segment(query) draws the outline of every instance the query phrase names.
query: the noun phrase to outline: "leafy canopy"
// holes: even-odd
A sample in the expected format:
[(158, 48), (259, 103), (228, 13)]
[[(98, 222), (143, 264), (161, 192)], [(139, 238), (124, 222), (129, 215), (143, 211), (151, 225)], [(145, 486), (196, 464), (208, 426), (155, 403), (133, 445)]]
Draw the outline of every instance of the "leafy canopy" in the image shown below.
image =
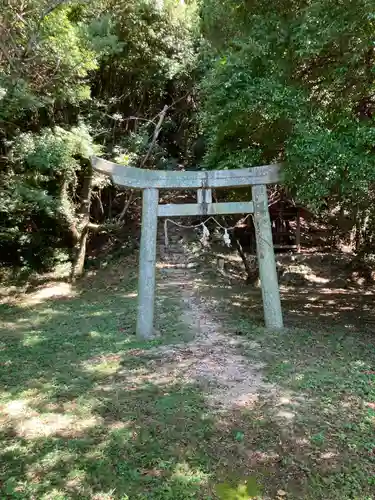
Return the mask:
[(373, 1), (343, 2), (336, 0), (285, 0), (274, 2), (263, 0), (242, 1), (226, 0), (219, 2), (204, 0), (202, 10), (203, 29), (209, 44), (208, 55), (211, 61), (211, 67), (202, 84), (204, 103), (201, 119), (203, 129), (209, 138), (205, 164), (210, 168), (230, 168), (286, 160), (286, 181), (298, 194), (300, 198), (316, 205), (326, 196), (350, 197), (355, 193), (366, 193), (375, 178), (373, 125), (375, 13)]

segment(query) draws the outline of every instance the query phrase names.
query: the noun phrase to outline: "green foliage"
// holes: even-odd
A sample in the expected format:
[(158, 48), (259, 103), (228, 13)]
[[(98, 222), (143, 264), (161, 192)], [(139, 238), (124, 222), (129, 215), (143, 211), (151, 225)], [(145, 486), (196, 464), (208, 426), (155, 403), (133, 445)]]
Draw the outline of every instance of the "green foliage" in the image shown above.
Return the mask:
[[(16, 117), (24, 115), (25, 111), (35, 111), (40, 108), (51, 106), (57, 100), (75, 104), (90, 97), (90, 89), (85, 80), (89, 73), (97, 68), (100, 51), (94, 50), (100, 46), (95, 35), (90, 41), (89, 25), (82, 22), (72, 22), (70, 18), (71, 6), (65, 3), (54, 9), (43, 10), (39, 2), (29, 1), (29, 10), (27, 16), (23, 14), (22, 6), (6, 9), (4, 13), (4, 38), (5, 42), (0, 55), (0, 84), (4, 89), (0, 119), (12, 120)], [(106, 51), (107, 33), (102, 33), (101, 46)]]
[(30, 133), (23, 133), (18, 137), (13, 149), (13, 161), (23, 164), (24, 172), (35, 171), (39, 174), (52, 174), (57, 176), (67, 174), (72, 175), (79, 167), (78, 156), (87, 159), (89, 159), (93, 152), (91, 136), (86, 126), (82, 125), (78, 127), (73, 127), (69, 132), (57, 126), (54, 130), (46, 129), (37, 135)]
[[(196, 62), (197, 14), (195, 2), (182, 3), (170, 0), (161, 3), (151, 0), (96, 0), (89, 2), (78, 0), (57, 1), (41, 0), (9, 0), (0, 15), (2, 30), (0, 45), (0, 175), (1, 203), (0, 207), (1, 259), (2, 263), (42, 268), (53, 263), (56, 252), (62, 247), (70, 252), (77, 241), (81, 221), (89, 221), (77, 213), (84, 204), (84, 179), (89, 170), (89, 158), (92, 149), (98, 151), (97, 140), (101, 150), (110, 156), (125, 159), (129, 164), (140, 165), (149, 150), (160, 112), (167, 103), (170, 107), (160, 135), (151, 148), (147, 165), (159, 168), (175, 164), (184, 157), (189, 137), (185, 132), (190, 126), (190, 119), (186, 119), (187, 96), (191, 90), (191, 74)], [(96, 198), (90, 220), (100, 223), (113, 220), (112, 209), (121, 214), (123, 207), (118, 202), (112, 208), (112, 199), (117, 200), (116, 193), (104, 183), (96, 180), (86, 192)]]
[(296, 123), (293, 136), (286, 142), (286, 180), (298, 189), (299, 197), (317, 205), (325, 197), (336, 195), (342, 200), (357, 200), (367, 195), (375, 179), (375, 165), (373, 159), (373, 150), (375, 143), (375, 130), (372, 121), (363, 121), (347, 116), (340, 117), (336, 115), (337, 120), (333, 127), (329, 127), (324, 123), (312, 117), (310, 122), (300, 121)]
[(121, 63), (122, 70), (134, 72), (139, 71), (146, 71), (146, 75), (154, 82), (166, 78), (170, 80), (183, 72), (187, 72), (195, 60), (194, 43), (192, 28), (194, 20), (194, 10), (190, 9), (182, 4), (176, 8), (177, 2), (171, 1), (161, 2), (164, 7), (159, 7), (157, 2), (148, 0), (128, 1), (119, 0), (114, 7), (113, 13), (116, 17), (119, 37), (124, 43), (123, 53), (128, 57), (122, 58)]
[(286, 181), (304, 201), (317, 205), (327, 196), (334, 194), (345, 198), (365, 196), (375, 179), (375, 167), (372, 158), (375, 137), (373, 124), (374, 62), (373, 46), (375, 34), (373, 1), (363, 0), (349, 5), (332, 0), (314, 0), (307, 3), (289, 0), (273, 3), (263, 0), (245, 2), (204, 0), (202, 9), (203, 29), (210, 44), (211, 68), (202, 83), (203, 100), (202, 125), (208, 140), (206, 164), (209, 168), (229, 168), (286, 160)]
[(74, 216), (74, 208), (68, 193), (73, 192), (78, 180), (77, 175), (84, 161), (87, 162), (93, 150), (91, 137), (86, 127), (82, 125), (67, 131), (60, 128), (43, 130), (40, 134), (25, 133), (16, 138), (12, 151), (12, 169), (3, 177), (2, 194), (0, 210), (2, 224), (0, 245), (3, 263), (12, 263), (19, 266), (26, 265), (40, 267), (43, 262), (49, 265), (53, 263), (55, 247), (60, 247), (65, 230)]
[(162, 131), (149, 159), (148, 166), (164, 168), (166, 164), (186, 161), (188, 144), (190, 139), (190, 128), (194, 130), (195, 124), (190, 115), (195, 104), (190, 96), (193, 92), (193, 78), (197, 63), (198, 19), (195, 2), (183, 3), (172, 0), (161, 2), (146, 0), (119, 0), (114, 2), (109, 14), (115, 27), (115, 32), (121, 46), (121, 50), (103, 59), (100, 70), (95, 77), (93, 87), (92, 120), (100, 121), (102, 129), (98, 132), (106, 137), (106, 146), (109, 153), (133, 155), (133, 160), (139, 165), (147, 150), (152, 139), (159, 114), (167, 103), (170, 107), (162, 125)]
[(93, 20), (87, 27), (87, 34), (91, 44), (95, 51), (96, 52), (102, 55), (102, 57), (121, 53), (123, 49), (123, 43), (120, 42), (115, 32), (116, 28), (116, 24), (113, 18), (110, 14), (104, 15), (101, 17)]

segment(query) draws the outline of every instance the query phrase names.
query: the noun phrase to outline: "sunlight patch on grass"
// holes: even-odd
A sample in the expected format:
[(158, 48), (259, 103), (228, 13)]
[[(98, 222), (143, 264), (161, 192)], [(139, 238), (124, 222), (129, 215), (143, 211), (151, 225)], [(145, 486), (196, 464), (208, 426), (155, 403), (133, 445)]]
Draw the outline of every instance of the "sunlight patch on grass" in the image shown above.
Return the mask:
[(24, 307), (37, 305), (47, 300), (54, 298), (71, 298), (76, 296), (77, 292), (74, 288), (70, 283), (62, 282), (58, 282), (60, 283), (50, 284), (40, 289), (33, 293), (23, 296), (20, 301), (20, 305), (24, 306)]
[(26, 415), (27, 417), (27, 413), (31, 411), (28, 407), (28, 400), (24, 400), (20, 399), (22, 400), (12, 400), (8, 403), (3, 406), (2, 411), (3, 414), (6, 415), (11, 418), (20, 418)]
[(45, 340), (44, 337), (39, 334), (30, 334), (26, 336), (25, 336), (23, 341), (23, 345), (26, 347), (32, 347), (40, 343), (44, 340)]
[[(103, 335), (100, 332), (96, 331), (91, 331), (87, 334), (92, 338), (95, 339), (98, 338), (99, 338)], [(74, 345), (73, 343), (72, 345)]]
[(45, 454), (41, 460), (36, 464), (31, 464), (28, 468), (28, 475), (34, 475), (38, 473), (44, 473), (47, 471), (62, 465), (64, 463), (69, 463), (74, 460), (76, 454), (72, 451), (57, 449), (58, 450), (53, 450)]
[(67, 497), (63, 490), (54, 488), (51, 491), (41, 496), (41, 500), (65, 500), (68, 498)]
[[(97, 493), (92, 496), (92, 500), (117, 500), (117, 497), (114, 490), (113, 492), (109, 493), (103, 492)], [(125, 496), (120, 500), (127, 500), (130, 498), (126, 496)]]
[(117, 431), (125, 429), (130, 428), (133, 423), (132, 419), (127, 421), (125, 420), (113, 421), (107, 424), (107, 428), (109, 432), (112, 431)]
[(64, 415), (57, 413), (44, 413), (27, 418), (23, 418), (16, 421), (6, 422), (12, 424), (18, 436), (28, 439), (34, 439), (42, 437), (56, 436), (69, 437), (71, 438), (77, 436), (100, 423), (102, 419), (93, 416), (85, 419), (80, 419), (72, 415)]
[(90, 316), (93, 317), (98, 317), (105, 316), (107, 314), (106, 311), (92, 311), (91, 313), (90, 311)]
[(84, 489), (85, 482), (87, 475), (85, 471), (77, 469), (74, 469), (68, 473), (67, 478), (65, 484), (65, 488), (73, 493), (78, 494), (83, 493)]
[[(12, 428), (14, 433), (18, 436), (27, 439), (34, 439), (43, 437), (56, 436), (70, 437), (77, 436), (89, 429), (101, 423), (102, 419), (97, 416), (78, 417), (77, 415), (67, 413), (47, 412), (40, 413), (31, 407), (29, 400), (15, 400), (3, 405), (2, 410), (3, 417), (0, 422), (0, 428)], [(56, 406), (50, 403), (50, 408)]]
[(109, 359), (105, 360), (95, 363), (90, 362), (92, 361), (87, 361), (82, 363), (82, 369), (89, 373), (97, 374), (103, 376), (107, 376), (115, 374), (119, 369), (121, 365), (121, 359)]

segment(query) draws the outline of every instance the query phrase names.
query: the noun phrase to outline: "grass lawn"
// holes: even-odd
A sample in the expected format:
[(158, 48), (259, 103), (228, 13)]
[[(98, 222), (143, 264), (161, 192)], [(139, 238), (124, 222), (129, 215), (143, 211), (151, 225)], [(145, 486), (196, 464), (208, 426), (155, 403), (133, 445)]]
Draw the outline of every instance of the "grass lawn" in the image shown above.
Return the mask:
[(1, 375), (1, 403), (0, 498), (21, 499), (59, 499), (82, 498), (119, 499), (134, 498), (177, 499), (194, 498), (210, 469), (210, 458), (205, 456), (201, 443), (211, 428), (210, 420), (205, 418), (204, 402), (197, 388), (175, 383), (142, 383), (142, 375), (147, 369), (148, 358), (143, 351), (163, 342), (182, 341), (189, 333), (179, 319), (179, 302), (169, 297), (158, 301), (159, 330), (163, 331), (163, 341), (154, 341), (145, 345), (136, 341), (134, 333), (136, 310), (136, 274), (119, 268), (99, 273), (94, 279), (87, 279), (74, 297), (49, 300), (31, 306), (3, 305), (1, 311), (2, 319), (0, 353)]
[[(238, 415), (238, 425), (245, 429), (244, 440), (251, 449), (261, 450), (264, 454), (266, 489), (274, 492), (281, 491), (288, 498), (340, 500), (346, 499), (375, 500), (375, 332), (370, 332), (367, 324), (363, 329), (348, 330), (337, 319), (324, 322), (307, 314), (304, 322), (302, 310), (294, 311), (299, 318), (300, 327), (286, 328), (282, 333), (268, 330), (259, 325), (259, 318), (262, 314), (259, 298), (255, 300), (252, 293), (244, 293), (244, 286), (229, 285), (217, 278), (215, 282), (204, 272), (200, 291), (202, 299), (210, 310), (223, 324), (227, 333), (243, 337), (242, 352), (254, 362), (263, 363), (266, 380), (275, 386), (282, 396), (277, 399), (263, 398), (255, 408)], [(283, 304), (284, 314), (295, 307), (295, 301), (288, 304), (289, 292)], [(357, 323), (354, 311), (352, 320)], [(253, 468), (259, 471), (259, 464)], [(340, 316), (340, 308), (335, 313)]]
[[(0, 466), (0, 499), (176, 499), (248, 499), (253, 490), (263, 491), (259, 498), (353, 499), (368, 500), (375, 498), (375, 454), (374, 411), (375, 393), (374, 338), (337, 331), (314, 331), (308, 327), (279, 333), (269, 332), (251, 323), (245, 309), (239, 314), (230, 289), (220, 291), (215, 312), (228, 332), (244, 339), (243, 354), (263, 363), (267, 379), (285, 392), (284, 400), (276, 406), (261, 397), (254, 408), (217, 414), (209, 410), (199, 387), (177, 379), (152, 379), (152, 349), (161, 344), (189, 341), (193, 333), (182, 320), (180, 299), (169, 294), (160, 294), (157, 305), (158, 329), (163, 337), (145, 345), (137, 341), (134, 334), (136, 310), (136, 277), (133, 264), (124, 262), (82, 281), (74, 296), (48, 299), (31, 304), (1, 305), (0, 356), (0, 429), (1, 433)], [(206, 298), (212, 297), (216, 290), (210, 286)], [(249, 488), (238, 486), (246, 477)], [(228, 487), (233, 484), (238, 489), (236, 494)]]

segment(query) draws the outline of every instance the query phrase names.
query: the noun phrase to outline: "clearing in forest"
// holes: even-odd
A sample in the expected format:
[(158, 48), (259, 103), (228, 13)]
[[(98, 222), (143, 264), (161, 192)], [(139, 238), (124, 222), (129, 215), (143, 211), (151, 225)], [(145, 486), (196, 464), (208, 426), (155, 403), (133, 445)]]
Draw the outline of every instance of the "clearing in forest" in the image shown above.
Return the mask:
[[(202, 270), (183, 269), (159, 263), (156, 326), (160, 336), (149, 343), (138, 342), (134, 334), (137, 296), (135, 262), (128, 259), (114, 263), (84, 279), (73, 290), (62, 283), (46, 284), (31, 293), (16, 296), (2, 303), (1, 348), (1, 498), (60, 499), (149, 499), (162, 500), (255, 498), (264, 499), (349, 499), (370, 500), (374, 498), (375, 347), (373, 335), (366, 329), (354, 328), (346, 315), (344, 324), (326, 318), (325, 329), (298, 300), (293, 303), (291, 289), (283, 291), (284, 310), (299, 317), (299, 324), (281, 332), (266, 331), (257, 320), (262, 314), (258, 293)], [(340, 312), (343, 302), (332, 305)]]

